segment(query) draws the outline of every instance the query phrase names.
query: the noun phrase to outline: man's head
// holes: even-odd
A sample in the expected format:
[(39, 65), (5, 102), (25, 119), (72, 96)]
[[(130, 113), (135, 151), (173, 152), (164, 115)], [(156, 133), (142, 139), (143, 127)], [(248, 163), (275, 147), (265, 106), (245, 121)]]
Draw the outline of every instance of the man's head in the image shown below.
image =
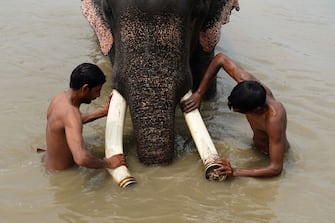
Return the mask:
[(87, 63), (83, 63), (79, 65), (72, 71), (72, 73), (70, 79), (70, 88), (76, 91), (81, 90), (82, 92), (82, 102), (85, 103), (89, 103), (96, 98), (100, 96), (100, 91), (102, 87), (102, 85), (106, 82), (106, 78), (104, 74), (99, 67), (93, 64)]
[(79, 65), (72, 71), (72, 73), (70, 79), (70, 88), (74, 89), (75, 90), (79, 90), (83, 85), (87, 84), (90, 89), (99, 85), (101, 85), (105, 83), (106, 79), (104, 74), (99, 67), (93, 64), (87, 63), (83, 63)]
[(263, 107), (265, 103), (266, 96), (266, 92), (265, 89), (259, 82), (255, 81), (244, 81), (239, 83), (235, 86), (231, 92), (230, 96), (228, 98), (228, 105), (230, 109), (233, 108), (233, 110), (238, 112), (243, 113), (249, 112), (255, 110), (256, 108)]

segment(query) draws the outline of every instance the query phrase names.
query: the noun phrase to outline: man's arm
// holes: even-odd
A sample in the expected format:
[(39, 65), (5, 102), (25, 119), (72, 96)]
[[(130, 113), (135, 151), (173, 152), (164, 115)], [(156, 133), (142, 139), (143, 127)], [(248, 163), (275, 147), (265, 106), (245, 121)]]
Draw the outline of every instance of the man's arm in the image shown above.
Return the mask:
[(200, 107), (201, 101), (203, 96), (207, 90), (209, 86), (216, 76), (218, 72), (221, 67), (222, 61), (220, 56), (218, 56), (219, 54), (214, 57), (206, 70), (197, 90), (193, 93), (191, 97), (182, 103), (181, 102), (181, 107), (183, 111), (188, 113), (189, 112)]
[(121, 154), (118, 154), (107, 159), (100, 159), (94, 156), (86, 149), (82, 135), (82, 122), (79, 110), (77, 112), (73, 109), (66, 114), (68, 115), (64, 118), (65, 132), (67, 143), (72, 153), (73, 158), (76, 164), (82, 166), (89, 168), (93, 168), (97, 169), (102, 168), (111, 168), (113, 169), (117, 167), (122, 165), (126, 165), (125, 155)]
[(211, 83), (221, 67), (238, 83), (242, 81), (249, 80), (254, 80), (258, 81), (256, 77), (253, 76), (253, 75), (246, 71), (238, 65), (231, 59), (226, 55), (222, 53), (218, 53), (213, 59), (208, 67), (200, 84), (197, 90), (198, 93), (202, 96), (206, 91), (210, 83)]
[(252, 168), (233, 168), (232, 176), (256, 177), (273, 177), (281, 174), (283, 167), (284, 158), (284, 154), (286, 149), (286, 145), (285, 130), (283, 123), (279, 123), (278, 120), (272, 120), (268, 123), (269, 151), (270, 162), (267, 166)]
[(242, 82), (243, 81), (250, 81), (248, 80), (256, 81), (262, 84), (266, 91), (268, 96), (272, 96), (273, 98), (273, 95), (270, 89), (266, 86), (263, 83), (250, 73), (245, 70), (237, 64), (231, 59), (227, 56), (224, 54), (220, 53), (216, 56), (220, 57), (220, 62), (222, 67), (226, 72), (229, 76), (230, 76), (238, 83)]
[(237, 83), (248, 80), (253, 80), (258, 81), (256, 77), (255, 77), (251, 74), (245, 70), (237, 64), (231, 59), (229, 57), (222, 53), (220, 53), (216, 55), (220, 58), (220, 62), (222, 67), (226, 72), (226, 73), (234, 79)]
[(243, 69), (239, 66), (227, 56), (222, 53), (218, 53), (212, 60), (205, 72), (205, 73), (196, 92), (194, 92), (190, 98), (181, 104), (183, 112), (189, 112), (195, 109), (200, 107), (201, 100), (206, 91), (207, 91), (208, 87), (214, 79), (219, 71), (220, 68), (223, 68), (235, 81), (240, 82), (246, 80), (254, 80), (259, 81), (255, 77)]
[(106, 102), (104, 107), (90, 113), (85, 114), (81, 114), (82, 123), (85, 124), (89, 122), (91, 122), (97, 119), (107, 116), (109, 107), (110, 101), (112, 97), (112, 94), (110, 94)]

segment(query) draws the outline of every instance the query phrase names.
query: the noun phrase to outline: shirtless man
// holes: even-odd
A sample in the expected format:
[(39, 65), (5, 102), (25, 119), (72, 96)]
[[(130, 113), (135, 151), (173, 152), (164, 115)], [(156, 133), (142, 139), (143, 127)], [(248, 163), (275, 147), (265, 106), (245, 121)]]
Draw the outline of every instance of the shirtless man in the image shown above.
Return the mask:
[(87, 150), (83, 139), (82, 132), (83, 124), (106, 116), (108, 112), (111, 95), (108, 99), (104, 107), (87, 114), (81, 114), (79, 108), (82, 103), (89, 104), (93, 100), (100, 96), (101, 87), (105, 82), (105, 76), (98, 66), (93, 64), (83, 63), (76, 67), (72, 72), (70, 80), (70, 88), (67, 90), (56, 95), (51, 102), (48, 109), (47, 114), (46, 139), (47, 150), (43, 160), (47, 169), (54, 171), (63, 170), (71, 167), (75, 164), (89, 168), (109, 168), (113, 169), (121, 165), (127, 165), (124, 154), (118, 154), (109, 158), (100, 159), (94, 156)]
[(218, 158), (215, 162), (224, 165), (216, 170), (219, 174), (224, 174), (228, 176), (263, 177), (273, 177), (281, 174), (283, 167), (284, 153), (289, 149), (289, 144), (286, 135), (287, 120), (285, 108), (280, 102), (275, 99), (270, 89), (262, 84), (252, 75), (233, 62), (230, 58), (220, 52), (214, 57), (206, 71), (197, 91), (193, 93), (191, 97), (181, 105), (184, 112), (189, 112), (200, 107), (201, 100), (209, 85), (216, 75), (221, 67), (238, 83), (233, 89), (228, 99), (228, 107), (234, 111), (245, 114), (253, 132), (253, 143), (256, 148), (269, 156), (270, 160), (269, 165), (251, 168), (232, 168), (229, 161)]

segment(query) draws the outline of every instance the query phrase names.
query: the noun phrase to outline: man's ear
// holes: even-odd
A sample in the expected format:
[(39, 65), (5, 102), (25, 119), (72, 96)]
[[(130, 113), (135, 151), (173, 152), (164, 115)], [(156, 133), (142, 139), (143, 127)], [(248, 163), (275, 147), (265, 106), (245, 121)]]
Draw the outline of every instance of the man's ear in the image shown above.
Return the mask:
[(88, 84), (85, 84), (81, 87), (81, 91), (82, 95), (86, 95), (88, 93), (90, 89)]

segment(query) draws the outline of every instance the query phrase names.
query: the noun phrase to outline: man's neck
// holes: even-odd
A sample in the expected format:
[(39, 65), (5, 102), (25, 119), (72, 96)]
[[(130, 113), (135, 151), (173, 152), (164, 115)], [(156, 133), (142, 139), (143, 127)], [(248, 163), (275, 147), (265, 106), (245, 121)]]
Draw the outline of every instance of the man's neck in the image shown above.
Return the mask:
[(80, 98), (79, 96), (79, 92), (70, 88), (65, 92), (66, 95), (69, 99), (71, 104), (76, 107), (79, 108), (81, 104)]
[(267, 113), (268, 109), (269, 108), (267, 103), (266, 103), (261, 107), (259, 107), (255, 109), (250, 112), (249, 113), (249, 114), (254, 115), (262, 115), (266, 113)]

